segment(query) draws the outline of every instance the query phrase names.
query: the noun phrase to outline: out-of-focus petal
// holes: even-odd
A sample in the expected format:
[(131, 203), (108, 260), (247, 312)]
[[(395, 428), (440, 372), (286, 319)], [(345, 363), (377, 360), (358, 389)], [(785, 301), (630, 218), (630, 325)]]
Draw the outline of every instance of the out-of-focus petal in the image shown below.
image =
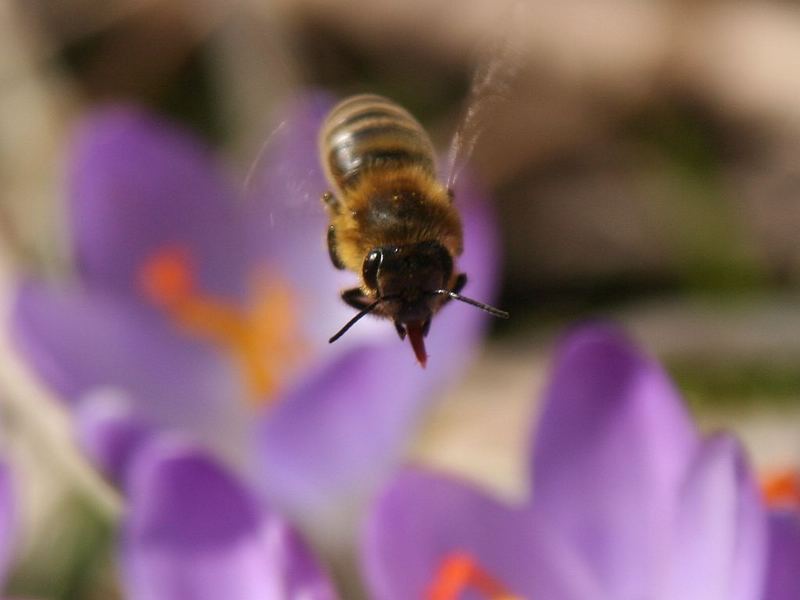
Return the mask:
[(766, 541), (766, 524), (764, 510), (756, 483), (744, 460), (740, 447), (732, 438), (720, 435), (706, 441), (691, 465), (676, 508), (676, 522), (673, 528), (673, 542), (665, 563), (669, 570), (663, 582), (653, 581), (652, 596), (667, 600), (761, 600), (764, 576)]
[(483, 569), (515, 595), (527, 599), (546, 598), (550, 600), (585, 600), (599, 598), (584, 569), (551, 532), (544, 521), (534, 520), (531, 513), (504, 505), (462, 482), (418, 470), (408, 469), (396, 477), (377, 501), (367, 523), (362, 546), (362, 564), (374, 600), (403, 600), (425, 598), (425, 591), (431, 586), (443, 561), (454, 553), (465, 553), (474, 559)]
[(142, 265), (164, 247), (188, 250), (196, 269), (199, 286), (206, 291), (228, 296), (237, 295), (243, 290), (245, 261), (244, 225), (233, 187), (224, 179), (209, 152), (201, 142), (170, 123), (131, 107), (115, 107), (95, 112), (84, 120), (78, 132), (71, 155), (70, 214), (78, 267), (86, 282), (106, 289), (128, 293), (137, 292)]
[(587, 326), (570, 335), (557, 355), (554, 375), (545, 394), (543, 411), (535, 438), (531, 464), (533, 503), (587, 560), (599, 580), (603, 580), (608, 598), (638, 597), (659, 574), (653, 571), (659, 566), (660, 553), (667, 543), (677, 491), (699, 441), (679, 396), (659, 365), (639, 352), (624, 336), (609, 326)]
[(131, 399), (121, 390), (109, 388), (98, 388), (78, 403), (75, 418), (76, 433), (81, 449), (102, 471), (108, 478), (120, 485), (126, 480), (128, 468), (137, 452), (151, 439), (155, 432), (152, 426), (136, 413)]
[(795, 510), (773, 510), (768, 517), (768, 535), (769, 533), (766, 578), (763, 600), (795, 600), (800, 597), (800, 514)]
[(259, 434), (259, 447), (265, 490), (279, 509), (301, 517), (341, 505), (342, 500), (357, 497), (376, 484), (376, 479), (399, 454), (413, 424), (426, 400), (426, 372), (417, 365), (410, 350), (399, 343), (365, 345), (346, 351), (305, 379), (277, 402), (264, 417)]
[(130, 597), (139, 600), (283, 600), (289, 599), (332, 600), (334, 596), (331, 586), (303, 544), (278, 517), (266, 513), (249, 493), (219, 465), (197, 450), (181, 442), (164, 437), (152, 442), (137, 455), (127, 482), (129, 509), (123, 526), (122, 555), (126, 589)]
[(15, 524), (16, 510), (16, 506), (13, 494), (13, 488), (11, 474), (7, 466), (4, 462), (0, 462), (0, 581), (4, 580), (10, 563), (12, 558), (15, 540), (16, 530)]
[(234, 368), (211, 347), (194, 342), (133, 302), (123, 302), (120, 298), (74, 289), (60, 289), (37, 283), (28, 283), (19, 288), (12, 311), (11, 324), (15, 345), (37, 373), (64, 398), (73, 403), (96, 387), (119, 387), (136, 400), (136, 410), (154, 423), (185, 427), (210, 440), (241, 433), (244, 409), (235, 400), (243, 396)]

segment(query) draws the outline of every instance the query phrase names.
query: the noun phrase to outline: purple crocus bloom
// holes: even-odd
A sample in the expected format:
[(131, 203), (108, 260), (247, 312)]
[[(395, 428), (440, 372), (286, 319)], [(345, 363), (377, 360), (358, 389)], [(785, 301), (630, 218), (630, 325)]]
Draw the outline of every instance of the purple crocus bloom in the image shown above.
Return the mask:
[[(390, 325), (365, 319), (341, 340), (329, 346), (326, 339), (353, 315), (337, 296), (340, 289), (354, 284), (354, 276), (333, 269), (323, 243), (327, 225), (318, 195), (326, 189), (317, 164), (317, 129), (331, 102), (322, 96), (300, 98), (265, 148), (242, 199), (200, 142), (169, 123), (134, 108), (110, 108), (90, 114), (79, 129), (70, 154), (67, 206), (76, 266), (76, 279), (59, 285), (30, 280), (19, 287), (11, 323), (17, 346), (36, 372), (72, 405), (100, 386), (121, 389), (136, 399), (136, 411), (148, 422), (187, 429), (206, 444), (239, 463), (260, 484), (277, 507), (300, 518), (323, 519), (323, 513), (370, 487), (397, 454), (432, 390), (465, 364), (480, 333), (485, 316), (468, 306), (449, 306), (435, 320), (429, 336), (430, 367), (423, 372)], [(455, 192), (464, 215), (466, 249), (459, 266), (470, 275), (469, 295), (490, 300), (494, 282), (495, 247), (491, 219), (475, 186), (463, 183)]]
[(659, 365), (636, 350), (619, 332), (604, 326), (590, 326), (571, 334), (558, 353), (531, 451), (529, 500), (513, 506), (454, 479), (412, 468), (402, 474), (381, 494), (367, 525), (362, 551), (366, 575), (376, 600), (419, 598), (457, 600), (460, 586), (478, 595), (465, 597), (570, 600), (614, 599), (619, 600), (762, 600), (766, 545), (766, 519), (757, 486), (736, 442), (723, 434), (702, 438), (689, 418), (679, 396)]
[(127, 597), (147, 600), (335, 600), (333, 587), (304, 543), (284, 520), (266, 507), (260, 500), (208, 453), (173, 432), (156, 432), (132, 415), (125, 404), (100, 397), (106, 394), (93, 396), (90, 406), (83, 406), (79, 432), (84, 449), (100, 461), (106, 472), (121, 488), (125, 497), (125, 511), (121, 525), (120, 546), (122, 585)]

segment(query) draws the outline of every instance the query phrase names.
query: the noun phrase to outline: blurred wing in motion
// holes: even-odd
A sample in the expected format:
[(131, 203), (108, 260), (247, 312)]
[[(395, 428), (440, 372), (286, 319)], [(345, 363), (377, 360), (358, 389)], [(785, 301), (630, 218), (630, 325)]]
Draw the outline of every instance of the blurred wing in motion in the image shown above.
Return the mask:
[(318, 142), (319, 130), (324, 118), (335, 102), (328, 94), (318, 92), (298, 95), (280, 115), (280, 123), (268, 134), (245, 179), (245, 206), (250, 254), (257, 264), (264, 265), (267, 275), (278, 278), (294, 292), (296, 313), (302, 317), (306, 340), (321, 341), (319, 346), (326, 349), (330, 331), (352, 316), (352, 310), (335, 298), (336, 290), (352, 284), (352, 274), (339, 271), (331, 266), (325, 243), (328, 221), (320, 197), (327, 187), (319, 162)]
[(253, 193), (254, 181), (260, 170), (265, 167), (265, 162), (270, 155), (270, 151), (273, 147), (275, 140), (285, 134), (285, 131), (288, 125), (286, 120), (279, 123), (269, 134), (261, 146), (256, 156), (253, 160), (244, 178), (242, 188), (243, 194), (247, 197)]
[(309, 214), (324, 221), (324, 214), (320, 207), (320, 197), (326, 186), (318, 161), (317, 152), (318, 127), (334, 100), (326, 94), (317, 92), (299, 95), (281, 114), (282, 119), (265, 138), (243, 181), (243, 191), (247, 202), (271, 211), (282, 218), (303, 218)]
[(465, 113), (455, 133), (449, 149), (446, 185), (449, 190), (453, 190), (459, 175), (470, 158), (477, 143), (492, 118), (509, 102), (515, 81), (522, 65), (522, 56), (517, 36), (512, 35), (512, 24), (524, 22), (518, 16), (523, 9), (523, 2), (517, 1), (508, 10), (508, 25), (499, 28), (502, 32), (483, 48), (468, 95)]

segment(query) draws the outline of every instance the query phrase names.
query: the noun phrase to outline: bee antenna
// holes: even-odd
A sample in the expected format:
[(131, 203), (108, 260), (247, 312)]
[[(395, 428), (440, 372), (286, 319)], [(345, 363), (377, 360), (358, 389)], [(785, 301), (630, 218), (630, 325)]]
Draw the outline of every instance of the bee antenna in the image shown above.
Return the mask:
[(373, 311), (385, 298), (379, 298), (364, 308), (351, 319), (333, 336), (329, 339), (329, 343), (333, 343), (341, 337), (356, 323), (363, 317)]
[(457, 300), (472, 305), (496, 317), (507, 319), (511, 316), (508, 312), (470, 298), (461, 295), (453, 291), (444, 289), (438, 289), (430, 293), (437, 295), (445, 295), (452, 299)]

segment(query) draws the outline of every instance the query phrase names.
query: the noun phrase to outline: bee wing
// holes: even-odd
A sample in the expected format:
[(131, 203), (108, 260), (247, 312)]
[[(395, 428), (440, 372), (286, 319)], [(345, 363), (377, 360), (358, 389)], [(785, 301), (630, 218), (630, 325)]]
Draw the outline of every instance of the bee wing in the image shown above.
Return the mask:
[(302, 216), (309, 213), (322, 218), (320, 208), (320, 197), (326, 188), (324, 177), (318, 163), (317, 150), (317, 131), (326, 113), (333, 103), (333, 99), (324, 94), (313, 94), (297, 98), (293, 106), (284, 113), (284, 117), (265, 138), (244, 179), (242, 188), (246, 203), (264, 203), (267, 208), (283, 219)]
[(256, 178), (268, 163), (270, 156), (274, 150), (276, 141), (279, 137), (285, 136), (288, 125), (288, 120), (283, 120), (268, 134), (265, 140), (259, 149), (248, 170), (243, 181), (242, 187), (242, 191), (245, 197), (251, 196), (254, 192), (255, 182)]
[(522, 9), (522, 2), (516, 2), (511, 8), (508, 23), (504, 32), (485, 47), (478, 62), (468, 95), (465, 112), (453, 137), (448, 154), (448, 164), (446, 182), (448, 189), (453, 189), (462, 170), (470, 158), (479, 139), (492, 119), (509, 101), (514, 84), (522, 64), (522, 54), (515, 37), (511, 35), (511, 25), (522, 20), (515, 18)]
[(282, 114), (283, 120), (266, 138), (245, 179), (245, 199), (250, 253), (256, 263), (263, 266), (269, 274), (286, 282), (298, 295), (298, 311), (302, 316), (308, 339), (327, 342), (332, 332), (353, 315), (352, 310), (336, 298), (337, 290), (353, 284), (353, 274), (332, 268), (325, 245), (328, 220), (320, 198), (327, 187), (319, 162), (317, 138), (321, 123), (335, 101), (327, 95), (314, 94), (296, 98), (289, 109)]

